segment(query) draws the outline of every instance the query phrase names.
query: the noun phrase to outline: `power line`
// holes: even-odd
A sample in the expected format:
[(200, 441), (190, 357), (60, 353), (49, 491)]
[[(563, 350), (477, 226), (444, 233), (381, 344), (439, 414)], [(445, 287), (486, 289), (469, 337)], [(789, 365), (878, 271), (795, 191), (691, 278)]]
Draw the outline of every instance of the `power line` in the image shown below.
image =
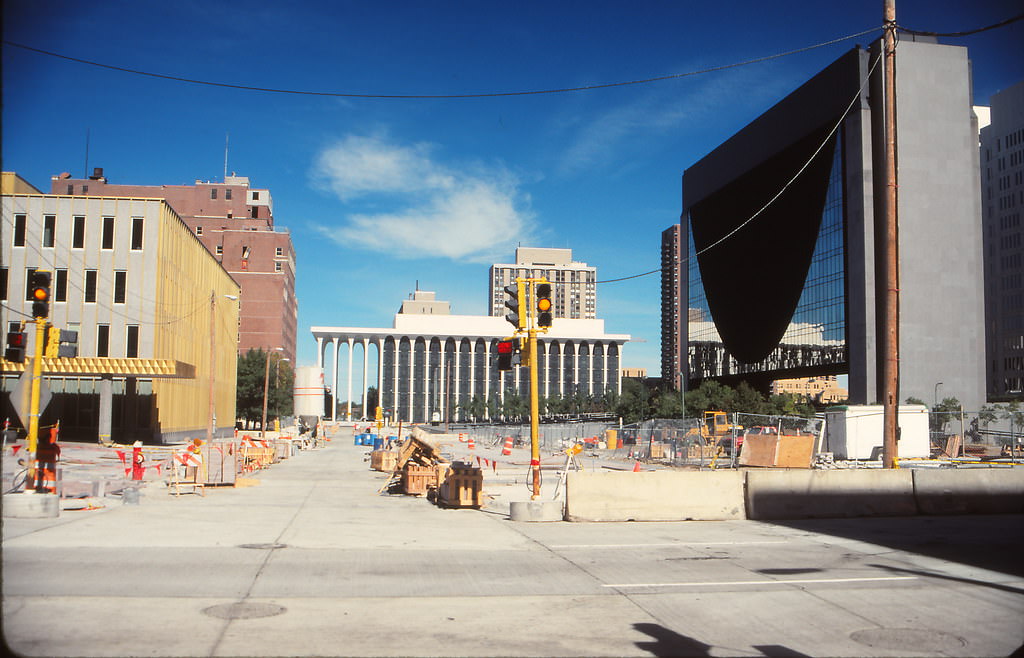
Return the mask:
[(948, 38), (963, 37), (1003, 27), (1005, 26), (1024, 19), (1024, 13), (1018, 15), (988, 26), (967, 31), (942, 33), (927, 31), (913, 30), (897, 25), (897, 29), (902, 32), (919, 36), (948, 37)]
[(881, 27), (876, 27), (864, 31), (784, 52), (744, 61), (675, 74), (627, 81), (572, 87), (535, 90), (459, 94), (374, 94), (269, 88), (196, 79), (157, 73), (102, 63), (61, 54), (6, 40), (3, 44), (44, 55), (88, 65), (127, 73), (181, 82), (248, 91), (297, 95), (375, 99), (468, 99), (552, 94), (585, 91), (658, 82), (716, 72), (763, 62), (809, 51), (876, 32)]
[[(807, 160), (776, 194), (771, 197), (764, 205), (732, 230), (714, 242), (694, 253), (694, 257), (700, 256), (723, 243), (755, 220), (785, 192), (807, 168), (836, 133), (863, 93), (865, 88), (881, 58), (880, 53), (871, 65), (857, 91), (835, 125), (829, 132), (822, 142)], [(607, 280), (594, 282), (598, 284), (615, 282), (638, 278), (661, 272), (661, 268), (639, 274)], [(688, 256), (680, 261), (680, 266), (691, 261), (692, 257)]]

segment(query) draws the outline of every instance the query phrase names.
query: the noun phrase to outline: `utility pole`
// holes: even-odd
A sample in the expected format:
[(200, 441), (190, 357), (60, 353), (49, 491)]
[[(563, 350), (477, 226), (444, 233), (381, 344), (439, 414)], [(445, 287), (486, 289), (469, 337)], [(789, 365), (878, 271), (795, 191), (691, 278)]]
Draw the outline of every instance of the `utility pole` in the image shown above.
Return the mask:
[(895, 59), (896, 29), (895, 0), (884, 0), (884, 86), (885, 158), (884, 173), (886, 181), (885, 204), (885, 241), (883, 258), (885, 277), (885, 306), (883, 322), (884, 359), (883, 368), (883, 468), (897, 468), (898, 397), (899, 393), (899, 290), (898, 249), (896, 111)]

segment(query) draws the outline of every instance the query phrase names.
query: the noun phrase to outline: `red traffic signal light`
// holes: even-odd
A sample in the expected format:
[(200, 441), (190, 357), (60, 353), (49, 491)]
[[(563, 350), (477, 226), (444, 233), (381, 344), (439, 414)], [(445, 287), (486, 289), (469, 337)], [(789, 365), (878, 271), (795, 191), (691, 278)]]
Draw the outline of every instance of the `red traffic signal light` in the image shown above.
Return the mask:
[(4, 356), (4, 360), (14, 363), (23, 363), (25, 359), (25, 354), (27, 343), (27, 334), (22, 331), (11, 331), (7, 333), (6, 346)]
[(51, 280), (51, 272), (44, 270), (35, 270), (32, 274), (30, 279), (33, 317), (38, 318), (47, 318), (49, 314), (50, 288)]
[(520, 365), (521, 342), (519, 338), (511, 338), (502, 340), (497, 343), (497, 370), (502, 371), (511, 370), (513, 366)]
[(536, 308), (537, 326), (542, 327), (550, 327), (552, 323), (552, 306), (551, 293), (552, 289), (550, 283), (540, 283), (536, 285), (535, 292)]

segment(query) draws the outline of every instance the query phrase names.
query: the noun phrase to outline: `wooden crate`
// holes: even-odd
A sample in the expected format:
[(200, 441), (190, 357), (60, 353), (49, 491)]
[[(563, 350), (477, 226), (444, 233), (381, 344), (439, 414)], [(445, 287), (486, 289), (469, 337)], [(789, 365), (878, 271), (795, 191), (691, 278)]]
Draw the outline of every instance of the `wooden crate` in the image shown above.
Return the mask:
[(398, 457), (398, 453), (394, 451), (371, 451), (371, 470), (386, 472), (393, 472), (397, 464)]
[(463, 465), (453, 465), (447, 474), (439, 489), (439, 501), (443, 506), (459, 508), (478, 508), (482, 506), (483, 475), (480, 468)]
[(406, 464), (403, 470), (402, 477), (403, 490), (406, 494), (417, 495), (426, 495), (429, 488), (436, 487), (436, 468), (433, 466), (421, 466), (413, 464)]
[(665, 456), (664, 444), (660, 443), (652, 443), (650, 447), (650, 459), (663, 459)]

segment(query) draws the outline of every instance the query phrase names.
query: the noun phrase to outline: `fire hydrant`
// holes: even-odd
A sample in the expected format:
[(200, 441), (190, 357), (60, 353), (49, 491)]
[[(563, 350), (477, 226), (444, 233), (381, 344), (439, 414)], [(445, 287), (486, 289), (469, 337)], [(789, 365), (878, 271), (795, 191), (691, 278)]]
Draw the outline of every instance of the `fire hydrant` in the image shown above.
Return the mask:
[(145, 457), (142, 451), (141, 447), (134, 447), (133, 450), (132, 466), (131, 479), (141, 481), (143, 478)]

